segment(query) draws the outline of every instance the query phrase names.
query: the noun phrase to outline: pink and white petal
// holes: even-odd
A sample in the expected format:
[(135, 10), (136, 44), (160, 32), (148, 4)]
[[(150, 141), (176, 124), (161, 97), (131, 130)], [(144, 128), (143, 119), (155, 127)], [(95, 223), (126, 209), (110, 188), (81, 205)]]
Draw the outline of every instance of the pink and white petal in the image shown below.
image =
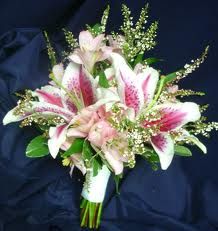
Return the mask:
[(207, 152), (207, 147), (196, 137), (192, 135), (191, 135), (187, 137), (187, 140), (194, 144), (200, 149), (201, 149), (201, 150), (205, 155)]
[(64, 72), (64, 68), (62, 63), (60, 63), (58, 64), (53, 66), (52, 71), (55, 77), (55, 78), (59, 80), (60, 79), (62, 79)]
[(91, 50), (93, 49), (93, 45), (97, 44), (98, 40), (94, 41), (94, 39), (91, 33), (87, 30), (88, 31), (84, 31), (80, 32), (79, 37), (79, 43), (81, 50)]
[(36, 96), (37, 96), (40, 102), (46, 102), (51, 104), (56, 105), (60, 107), (63, 107), (61, 95), (61, 93), (60, 89), (57, 88), (52, 86), (45, 86), (47, 87), (43, 87), (40, 89), (34, 90), (36, 91), (32, 94)]
[(107, 161), (114, 171), (115, 175), (118, 175), (122, 173), (124, 168), (123, 162), (119, 156), (119, 155), (116, 150), (111, 149), (106, 147), (102, 147), (102, 149), (104, 153), (104, 155)]
[(140, 83), (144, 96), (144, 101), (145, 105), (149, 104), (153, 98), (155, 91), (157, 87), (157, 85), (159, 78), (159, 73), (154, 69), (150, 67), (147, 67), (143, 72), (137, 75), (137, 79)]
[(73, 118), (75, 114), (72, 112), (68, 110), (52, 104), (39, 102), (32, 102), (32, 115), (33, 113), (37, 113), (39, 114), (46, 117), (49, 116), (57, 116), (61, 117), (67, 121), (69, 122)]
[(100, 51), (98, 53), (98, 59), (97, 57), (96, 61), (102, 61), (109, 58), (112, 52), (113, 52), (113, 48), (111, 47), (105, 46), (103, 47), (102, 47)]
[(86, 50), (88, 51), (84, 51), (82, 52), (81, 50), (80, 55), (81, 59), (84, 66), (89, 72), (91, 72), (95, 64), (98, 59), (99, 55), (99, 52), (97, 52)]
[(141, 88), (137, 81), (138, 81), (135, 74), (131, 68), (128, 65), (125, 60), (121, 55), (114, 53), (111, 54), (114, 70), (115, 68), (115, 78), (117, 79), (118, 87), (118, 92), (121, 98), (123, 103), (127, 106), (133, 108), (136, 112), (137, 113), (143, 107), (144, 99), (143, 93)]
[(27, 117), (33, 113), (31, 112), (27, 113), (24, 115), (23, 116), (19, 115), (15, 115), (14, 113), (16, 109), (16, 107), (12, 109), (13, 110), (8, 111), (6, 115), (4, 116), (3, 121), (3, 125), (6, 125), (13, 122), (17, 122), (22, 120), (26, 118)]
[(101, 34), (97, 36), (93, 39), (91, 49), (94, 51), (96, 51), (100, 49), (100, 48), (103, 44), (102, 43), (104, 39), (104, 34)]
[(70, 111), (74, 113), (77, 113), (78, 109), (77, 108), (70, 98), (67, 96), (65, 94), (62, 100), (62, 101), (64, 108), (65, 108)]
[(158, 155), (160, 160), (160, 164), (162, 169), (165, 170), (168, 168), (172, 161), (174, 154), (174, 143), (172, 139), (169, 134), (165, 133), (161, 133), (157, 135), (152, 137), (151, 139), (151, 143), (154, 149)]
[(79, 83), (80, 71), (81, 65), (72, 62), (70, 63), (69, 63), (65, 71), (62, 81), (62, 86), (67, 89), (67, 90), (73, 94), (79, 99), (81, 97), (80, 92), (80, 81)]
[(76, 128), (69, 128), (67, 132), (67, 137), (78, 137), (85, 138), (87, 135), (87, 133), (83, 132)]
[(178, 141), (188, 141), (194, 144), (205, 154), (207, 153), (207, 147), (195, 136), (191, 134), (186, 130), (184, 129), (180, 129), (179, 131), (181, 134), (182, 135), (175, 140)]
[(87, 106), (91, 105), (95, 102), (96, 98), (95, 91), (97, 87), (97, 82), (96, 82), (91, 74), (81, 66), (80, 69), (79, 81), (80, 85), (80, 89), (82, 94), (84, 105)]
[(105, 105), (106, 109), (106, 111), (109, 111), (115, 102), (120, 102), (120, 98), (117, 92), (116, 88), (112, 87), (108, 88), (98, 88), (97, 91), (97, 100), (96, 105), (102, 106), (100, 105)]
[(31, 108), (26, 109), (25, 113), (22, 115), (14, 115), (14, 113), (17, 107), (16, 107), (8, 112), (5, 116), (3, 120), (3, 124), (5, 125), (10, 123), (20, 121), (32, 115), (35, 115), (36, 113), (43, 117), (48, 118), (46, 117), (58, 116), (62, 117), (65, 121), (71, 121), (75, 114), (63, 108), (59, 107), (59, 106), (44, 102), (30, 102), (31, 104)]
[(80, 50), (76, 49), (75, 50), (69, 57), (69, 59), (75, 63), (79, 64), (83, 64), (83, 60), (81, 58)]
[(115, 74), (114, 68), (111, 67), (106, 69), (105, 70), (104, 72), (106, 77), (109, 81), (112, 80)]
[(195, 103), (190, 102), (187, 102), (183, 103), (171, 103), (163, 104), (159, 106), (155, 107), (161, 112), (162, 117), (160, 121), (160, 130), (163, 132), (169, 131), (180, 128), (189, 122), (194, 122), (200, 119), (201, 114), (199, 108), (199, 106)]
[(50, 139), (48, 141), (48, 146), (50, 153), (54, 159), (58, 154), (59, 150), (64, 142), (65, 142), (66, 138), (66, 134), (68, 125), (64, 124), (65, 125), (60, 125), (56, 127), (50, 127), (49, 132)]
[(74, 166), (78, 168), (82, 173), (84, 176), (86, 173), (86, 168), (84, 162), (84, 161), (81, 154), (79, 152), (78, 154), (74, 154), (70, 156), (71, 161), (72, 161)]

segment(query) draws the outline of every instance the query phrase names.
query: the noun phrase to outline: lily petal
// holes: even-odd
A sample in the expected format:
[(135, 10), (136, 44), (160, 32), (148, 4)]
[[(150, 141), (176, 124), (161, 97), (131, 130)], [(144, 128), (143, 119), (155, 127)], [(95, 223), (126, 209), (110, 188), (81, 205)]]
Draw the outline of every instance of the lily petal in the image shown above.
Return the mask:
[(88, 31), (84, 31), (80, 32), (79, 37), (79, 44), (81, 49), (84, 50), (92, 50), (93, 48), (93, 41), (94, 39), (91, 33), (87, 30)]
[(97, 36), (94, 38), (91, 33), (87, 30), (88, 31), (84, 31), (80, 32), (79, 37), (79, 44), (81, 49), (84, 50), (94, 51), (99, 50), (100, 46), (101, 47), (103, 39), (104, 39), (104, 34), (101, 34)]
[[(14, 115), (14, 113), (16, 109), (16, 107), (12, 109), (13, 110), (8, 111), (4, 118), (3, 119), (3, 125), (6, 125), (13, 122), (17, 122), (22, 120), (28, 116), (29, 115), (24, 116), (18, 115)], [(30, 114), (32, 114), (31, 112)]]
[(205, 154), (207, 153), (207, 147), (195, 136), (191, 134), (186, 130), (185, 129), (181, 129), (180, 131), (182, 134), (181, 136), (177, 138), (177, 141), (180, 141), (187, 140), (194, 144)]
[(63, 118), (64, 120), (69, 121), (73, 118), (74, 115), (75, 114), (63, 108), (59, 107), (59, 106), (44, 102), (31, 102), (31, 108), (28, 108), (23, 115), (15, 115), (14, 113), (17, 108), (17, 107), (14, 108), (8, 112), (5, 116), (3, 120), (3, 124), (5, 125), (10, 123), (13, 122), (17, 122), (22, 120), (37, 113), (40, 113), (40, 116), (48, 117), (51, 116), (59, 116)]
[(103, 44), (102, 43), (104, 39), (104, 34), (101, 34), (97, 36), (93, 39), (91, 46), (92, 48), (91, 49), (95, 51), (100, 49), (100, 48)]
[(64, 74), (62, 81), (62, 86), (67, 89), (67, 90), (73, 94), (79, 99), (81, 98), (80, 86), (79, 79), (80, 71), (80, 67), (81, 65), (71, 62), (67, 67)]
[(98, 105), (100, 102), (106, 106), (106, 111), (109, 111), (114, 103), (120, 101), (120, 99), (117, 93), (116, 88), (110, 87), (112, 88), (97, 88), (97, 95), (98, 103), (97, 101)]
[(51, 154), (53, 158), (57, 158), (56, 157), (58, 153), (60, 148), (65, 141), (66, 139), (66, 133), (68, 125), (64, 124), (56, 127), (50, 127), (49, 132), (50, 139), (48, 141), (48, 146), (50, 153)]
[(151, 138), (151, 143), (154, 149), (158, 155), (160, 160), (160, 164), (162, 169), (165, 170), (167, 169), (172, 161), (174, 154), (174, 143), (171, 137), (166, 133), (161, 133)]
[(88, 71), (87, 71), (81, 67), (80, 70), (80, 74), (79, 78), (81, 91), (85, 107), (86, 106), (88, 106), (94, 103), (96, 98), (95, 93), (95, 88), (97, 87), (97, 83)]
[(84, 161), (81, 154), (77, 153), (79, 154), (74, 154), (70, 156), (71, 161), (73, 162), (73, 166), (71, 167), (75, 166), (81, 171), (84, 176), (86, 172), (86, 168), (84, 162)]
[(137, 75), (137, 80), (140, 82), (144, 96), (144, 100), (145, 104), (151, 103), (150, 102), (153, 98), (157, 85), (159, 77), (159, 73), (154, 69), (150, 67), (147, 67), (143, 72)]
[(73, 93), (77, 98), (79, 100), (84, 103), (85, 106), (88, 106), (94, 103), (95, 98), (94, 91), (96, 84), (93, 77), (86, 71), (82, 67), (82, 66), (72, 62), (67, 66), (63, 79), (62, 84), (68, 91), (73, 92)]
[(70, 121), (74, 116), (75, 114), (72, 112), (68, 110), (52, 104), (48, 103), (36, 102), (32, 102), (32, 110), (28, 115), (28, 116), (35, 113), (40, 113), (40, 115), (47, 116), (59, 116), (66, 120), (66, 121)]
[(207, 152), (207, 147), (201, 142), (200, 141), (198, 138), (192, 135), (191, 135), (187, 137), (187, 140), (191, 141), (193, 143), (198, 147), (199, 147), (204, 154), (208, 153)]
[(104, 153), (106, 159), (110, 166), (113, 168), (115, 175), (118, 175), (122, 173), (123, 172), (123, 168), (124, 168), (123, 162), (120, 157), (117, 151), (118, 150), (114, 150), (110, 148), (108, 148), (105, 146), (103, 146), (102, 149)]
[(112, 80), (112, 78), (113, 78), (115, 74), (114, 69), (110, 67), (110, 68), (105, 69), (104, 74), (105, 72), (105, 75), (108, 80)]
[(41, 89), (38, 89), (33, 92), (33, 96), (37, 96), (40, 102), (46, 102), (51, 104), (56, 105), (60, 107), (63, 107), (61, 96), (61, 90), (55, 87), (51, 86), (47, 85), (49, 86), (42, 87)]
[(79, 64), (83, 64), (83, 61), (81, 57), (81, 51), (79, 49), (75, 49), (73, 53), (73, 55), (72, 53), (69, 57), (69, 59), (75, 63)]
[(156, 107), (156, 109), (159, 109), (161, 114), (162, 114), (162, 117), (160, 121), (160, 131), (164, 132), (169, 131), (180, 128), (184, 125), (189, 122), (193, 122), (197, 121), (200, 117), (201, 116), (200, 112), (199, 107), (197, 104), (190, 102), (187, 102), (183, 103), (170, 103), (161, 105)]
[(144, 102), (143, 98), (144, 98), (142, 90), (137, 82), (136, 75), (131, 69), (126, 62), (124, 58), (120, 55), (116, 53), (112, 53), (111, 55), (114, 69), (115, 69), (115, 76), (117, 80), (118, 86), (118, 92), (121, 98), (122, 102), (123, 103), (127, 106), (133, 108), (137, 113), (142, 107)]
[(87, 135), (87, 133), (81, 131), (77, 128), (69, 128), (67, 134), (68, 137), (78, 137), (85, 138)]
[(63, 76), (64, 72), (64, 68), (62, 63), (60, 63), (58, 64), (53, 66), (52, 71), (56, 79), (61, 79)]

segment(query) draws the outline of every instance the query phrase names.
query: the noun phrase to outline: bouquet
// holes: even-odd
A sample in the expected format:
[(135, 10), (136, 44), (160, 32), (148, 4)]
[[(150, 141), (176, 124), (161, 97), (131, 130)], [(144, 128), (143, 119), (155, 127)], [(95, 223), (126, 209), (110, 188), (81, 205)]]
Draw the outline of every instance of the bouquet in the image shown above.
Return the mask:
[(81, 227), (99, 228), (103, 202), (109, 178), (112, 174), (117, 187), (123, 176), (124, 168), (134, 168), (136, 164), (136, 156), (144, 158), (156, 171), (160, 163), (161, 169), (166, 170), (171, 163), (174, 155), (187, 156), (192, 156), (189, 146), (197, 145), (204, 153), (208, 152), (205, 146), (197, 137), (198, 135), (209, 136), (210, 131), (218, 128), (218, 122), (208, 122), (206, 117), (201, 114), (207, 109), (207, 105), (201, 105), (184, 100), (188, 96), (195, 95), (202, 96), (204, 93), (178, 87), (178, 82), (196, 69), (206, 58), (208, 51), (208, 46), (199, 58), (190, 62), (178, 71), (168, 74), (164, 74), (159, 70), (154, 69), (153, 64), (161, 60), (151, 57), (146, 57), (148, 51), (156, 45), (155, 39), (158, 26), (157, 22), (152, 23), (145, 31), (148, 15), (148, 4), (143, 8), (137, 22), (133, 23), (130, 10), (123, 4), (122, 9), (123, 21), (119, 33), (113, 32), (106, 35), (105, 31), (109, 13), (109, 7), (104, 11), (101, 22), (93, 26), (87, 25), (87, 29), (80, 32), (78, 42), (71, 32), (66, 29), (64, 31), (68, 48), (64, 53), (63, 59), (58, 61), (46, 31), (45, 35), (51, 66), (48, 84), (35, 90), (26, 90), (22, 93), (17, 93), (19, 100), (16, 107), (9, 111), (3, 119), (3, 124), (20, 121), (20, 127), (33, 126), (40, 130), (40, 135), (31, 140), (26, 149), (26, 156), (32, 158), (44, 157), (50, 153), (53, 158), (62, 159), (63, 166), (69, 166), (71, 175), (74, 168), (78, 168), (85, 177), (81, 198)]

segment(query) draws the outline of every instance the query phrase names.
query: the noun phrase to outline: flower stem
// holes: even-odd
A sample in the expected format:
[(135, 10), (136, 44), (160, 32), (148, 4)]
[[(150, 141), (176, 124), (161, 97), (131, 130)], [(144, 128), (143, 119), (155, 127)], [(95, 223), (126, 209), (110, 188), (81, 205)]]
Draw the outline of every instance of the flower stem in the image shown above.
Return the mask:
[(102, 212), (102, 203), (99, 203), (91, 202), (83, 198), (82, 198), (80, 207), (81, 209), (81, 227), (87, 227), (91, 229), (98, 229), (100, 224)]

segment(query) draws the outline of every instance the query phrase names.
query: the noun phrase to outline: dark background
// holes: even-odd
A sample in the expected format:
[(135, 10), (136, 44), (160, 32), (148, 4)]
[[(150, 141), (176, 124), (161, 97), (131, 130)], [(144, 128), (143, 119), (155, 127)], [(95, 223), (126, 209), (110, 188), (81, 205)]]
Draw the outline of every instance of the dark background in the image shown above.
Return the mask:
[[(101, 231), (128, 231), (132, 230), (143, 231), (211, 231), (218, 230), (218, 171), (217, 134), (214, 133), (209, 140), (203, 139), (208, 147), (208, 155), (202, 155), (198, 149), (193, 149), (193, 158), (175, 158), (168, 170), (154, 172), (143, 160), (139, 159), (136, 168), (126, 173), (126, 178), (122, 181), (120, 197), (114, 194), (115, 190), (113, 180), (110, 181), (105, 201), (105, 206)], [(42, 85), (48, 81), (48, 61), (45, 44), (42, 34), (41, 29), (47, 29), (52, 35), (52, 40), (58, 50), (62, 45), (62, 34), (57, 32), (57, 28), (68, 26), (76, 35), (87, 23), (92, 24), (97, 23), (107, 3), (111, 4), (111, 14), (108, 26), (108, 30), (115, 30), (121, 22), (120, 6), (122, 1), (87, 0), (83, 1), (67, 0), (0, 0), (0, 121), (8, 110), (15, 106), (16, 98), (11, 94), (22, 89), (29, 88), (33, 89)], [(31, 129), (20, 129), (16, 123), (4, 127), (0, 123), (0, 231), (38, 230), (43, 231), (79, 231), (79, 197), (82, 185), (82, 176), (76, 172), (71, 180), (67, 168), (63, 168), (51, 157), (38, 160), (27, 159), (24, 154), (26, 144), (36, 133)], [(206, 45), (210, 44), (210, 52), (207, 60), (197, 71), (182, 81), (182, 86), (196, 90), (204, 90), (207, 94), (204, 98), (192, 98), (202, 104), (211, 103), (207, 115), (211, 120), (218, 120), (218, 34), (218, 0), (212, 0), (203, 1), (197, 0), (185, 0), (181, 1), (169, 0), (150, 0), (150, 22), (156, 20), (160, 21), (157, 47), (149, 55), (165, 59), (158, 67), (165, 73), (173, 72), (194, 58), (198, 57)], [(132, 10), (134, 16), (138, 16), (139, 11), (145, 2), (141, 0), (124, 0)]]

